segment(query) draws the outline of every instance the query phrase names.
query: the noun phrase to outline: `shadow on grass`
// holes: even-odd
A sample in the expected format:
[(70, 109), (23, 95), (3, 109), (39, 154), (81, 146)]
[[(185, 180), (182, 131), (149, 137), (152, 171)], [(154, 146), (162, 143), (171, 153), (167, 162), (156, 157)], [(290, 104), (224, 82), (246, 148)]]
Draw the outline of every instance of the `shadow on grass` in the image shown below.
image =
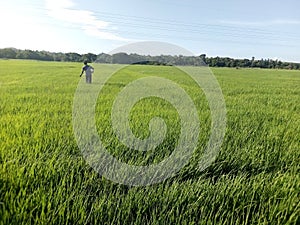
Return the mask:
[(173, 179), (180, 182), (185, 182), (191, 180), (197, 180), (200, 178), (206, 179), (210, 180), (213, 184), (217, 182), (221, 178), (225, 176), (229, 178), (233, 178), (238, 176), (242, 176), (248, 178), (258, 175), (262, 173), (272, 173), (276, 172), (280, 170), (282, 171), (282, 169), (275, 165), (267, 167), (262, 167), (251, 164), (240, 165), (233, 163), (222, 161), (221, 162), (217, 162), (213, 164), (209, 167), (203, 171), (192, 170), (190, 169), (187, 170), (175, 177), (171, 179)]

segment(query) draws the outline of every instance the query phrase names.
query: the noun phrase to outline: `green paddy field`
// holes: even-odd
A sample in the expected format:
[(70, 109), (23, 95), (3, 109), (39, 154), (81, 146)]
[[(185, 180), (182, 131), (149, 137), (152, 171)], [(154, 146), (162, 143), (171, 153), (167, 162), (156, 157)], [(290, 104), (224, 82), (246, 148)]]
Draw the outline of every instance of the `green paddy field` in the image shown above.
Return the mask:
[[(96, 124), (98, 133), (108, 152), (123, 162), (134, 165), (146, 165), (160, 162), (172, 153), (180, 132), (179, 119), (176, 109), (166, 101), (155, 97), (142, 100), (132, 109), (130, 125), (134, 134), (143, 139), (149, 135), (148, 124), (151, 118), (159, 116), (164, 119), (168, 127), (168, 133), (163, 143), (155, 150), (144, 153), (130, 150), (120, 143), (114, 135), (110, 120), (111, 110), (115, 97), (128, 83), (141, 77), (158, 76), (172, 80), (180, 85), (189, 95), (197, 107), (201, 130), (198, 146), (188, 164), (173, 177), (161, 183), (143, 187), (131, 187), (113, 182), (94, 171), (84, 159), (74, 137), (72, 118), (73, 101), (82, 64), (75, 63), (42, 62), (34, 61), (0, 60), (0, 224), (248, 224), (300, 224), (300, 70), (241, 69), (211, 68), (222, 90), (226, 104), (227, 114), (227, 124), (225, 138), (217, 158), (210, 166), (203, 171), (198, 170), (197, 166), (207, 142), (211, 127), (211, 120), (208, 104), (203, 93), (193, 80), (174, 67), (152, 66), (132, 66), (124, 68), (111, 77), (105, 84), (97, 100), (96, 113)], [(96, 70), (101, 71), (99, 75), (115, 65), (95, 65)], [(102, 85), (95, 80), (91, 87)]]

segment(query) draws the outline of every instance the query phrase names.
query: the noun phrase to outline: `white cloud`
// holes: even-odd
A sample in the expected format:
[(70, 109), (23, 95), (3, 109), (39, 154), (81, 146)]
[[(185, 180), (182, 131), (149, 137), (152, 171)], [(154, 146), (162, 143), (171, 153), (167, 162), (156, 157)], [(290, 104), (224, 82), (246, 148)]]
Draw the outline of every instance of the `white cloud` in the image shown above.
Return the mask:
[(264, 26), (268, 26), (285, 25), (300, 25), (300, 20), (294, 20), (276, 19), (278, 20), (262, 21), (240, 21), (224, 20), (220, 21), (220, 23), (229, 25), (246, 26), (260, 26), (260, 27)]
[(96, 17), (94, 12), (86, 10), (82, 10), (74, 9), (75, 3), (71, 0), (46, 0), (46, 7), (48, 11), (48, 15), (55, 19), (75, 25), (79, 26), (87, 35), (98, 37), (98, 38), (108, 40), (125, 41), (129, 41), (129, 40), (119, 36), (109, 31), (107, 31), (110, 27), (110, 23), (106, 22), (107, 21), (100, 20)]
[[(26, 15), (21, 13), (11, 13), (13, 9), (8, 8), (5, 10), (0, 10), (0, 25), (1, 29), (5, 31), (0, 36), (0, 48), (13, 47), (22, 49), (43, 50), (57, 51), (61, 49), (61, 48), (57, 46), (57, 43), (64, 42), (64, 49), (72, 49), (70, 42), (62, 38), (55, 33), (51, 27), (48, 27), (41, 23), (39, 21), (36, 17), (30, 15)], [(8, 23), (5, 21), (9, 21)]]
[(273, 20), (275, 21), (271, 21), (271, 23), (279, 25), (300, 25), (300, 20)]
[(73, 7), (75, 6), (75, 3), (71, 0), (63, 0), (59, 1), (55, 0), (46, 0), (46, 5), (48, 9), (56, 10), (57, 9), (63, 9)]

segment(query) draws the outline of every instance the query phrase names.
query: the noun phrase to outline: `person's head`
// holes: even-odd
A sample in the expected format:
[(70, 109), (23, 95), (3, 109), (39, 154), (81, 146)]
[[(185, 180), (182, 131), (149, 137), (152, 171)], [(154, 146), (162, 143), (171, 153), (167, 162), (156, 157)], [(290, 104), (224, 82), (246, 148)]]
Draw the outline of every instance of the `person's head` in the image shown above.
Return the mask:
[(88, 61), (86, 59), (84, 62), (84, 65), (87, 65), (88, 63)]

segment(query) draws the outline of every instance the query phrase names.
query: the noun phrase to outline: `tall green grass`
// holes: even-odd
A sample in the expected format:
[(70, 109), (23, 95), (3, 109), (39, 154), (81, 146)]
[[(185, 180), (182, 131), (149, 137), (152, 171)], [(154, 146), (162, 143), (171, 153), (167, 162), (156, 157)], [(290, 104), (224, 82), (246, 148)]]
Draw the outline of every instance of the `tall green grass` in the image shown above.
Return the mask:
[[(113, 183), (96, 173), (84, 160), (74, 138), (72, 124), (72, 112), (73, 98), (79, 79), (81, 64), (2, 60), (0, 66), (0, 224), (299, 224), (300, 206), (299, 200), (300, 188), (299, 162), (300, 154), (300, 71), (245, 69), (213, 69), (223, 91), (227, 108), (227, 129), (225, 139), (218, 157), (214, 163), (204, 171), (198, 171), (196, 167), (210, 132), (210, 119), (208, 107), (203, 94), (192, 81), (169, 67), (157, 67), (139, 66), (126, 68), (111, 78), (107, 83), (98, 99), (96, 119), (98, 132), (109, 151), (121, 160), (138, 165), (156, 162), (169, 155), (178, 135), (178, 116), (175, 109), (165, 101), (153, 98), (142, 101), (133, 108), (131, 127), (137, 136), (144, 137), (148, 135), (147, 123), (152, 116), (158, 115), (164, 118), (169, 127), (170, 132), (157, 153), (153, 151), (146, 154), (129, 153), (115, 138), (109, 121), (111, 105), (118, 91), (131, 81), (140, 77), (157, 75), (175, 80), (189, 93), (197, 106), (202, 129), (198, 149), (187, 166), (175, 176), (162, 183), (146, 187), (130, 187)], [(105, 71), (110, 65), (101, 65), (101, 70)]]

